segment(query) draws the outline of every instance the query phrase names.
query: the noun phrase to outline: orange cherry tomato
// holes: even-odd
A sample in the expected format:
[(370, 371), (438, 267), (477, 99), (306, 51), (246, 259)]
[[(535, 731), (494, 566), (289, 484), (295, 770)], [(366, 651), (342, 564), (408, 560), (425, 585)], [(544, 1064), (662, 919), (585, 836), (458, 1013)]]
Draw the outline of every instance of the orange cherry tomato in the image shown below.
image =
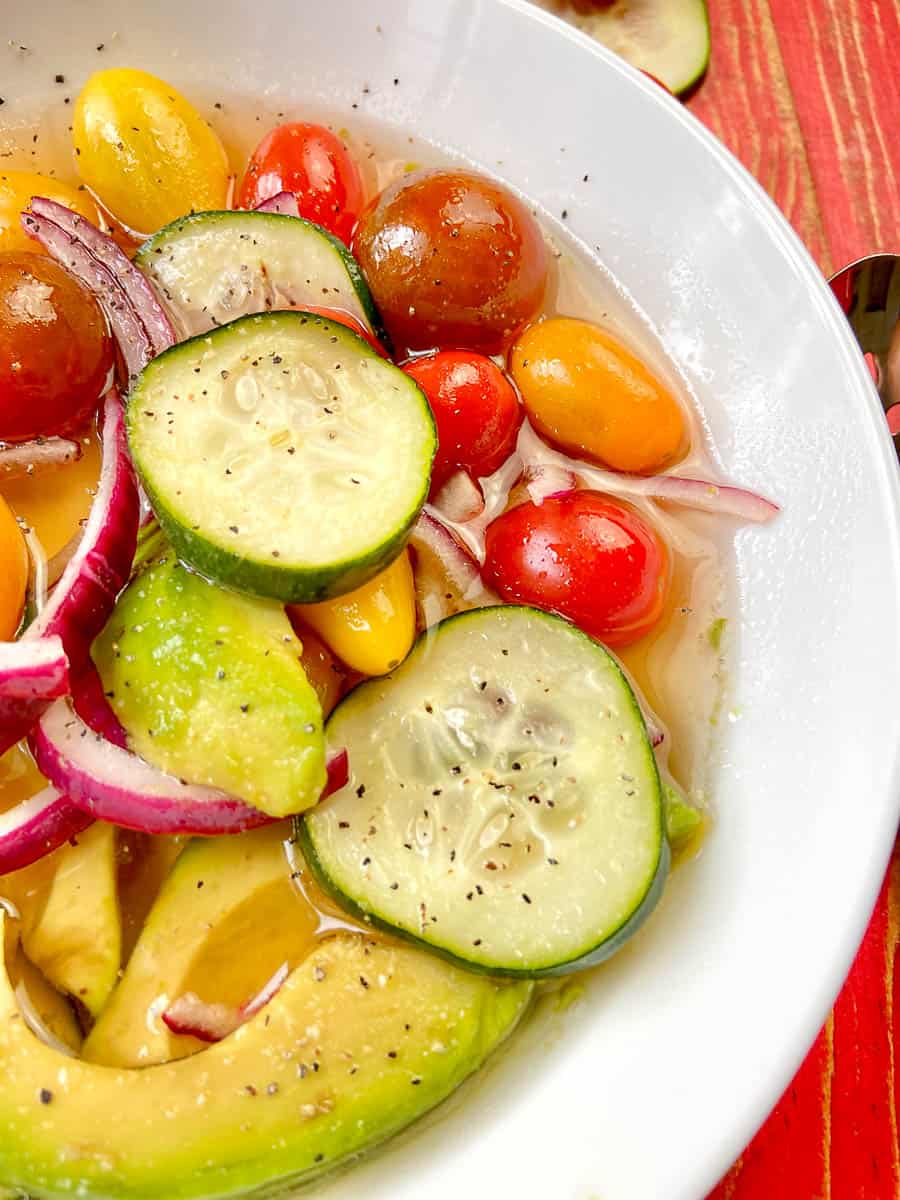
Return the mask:
[(683, 455), (687, 439), (686, 419), (677, 400), (641, 360), (608, 332), (587, 321), (554, 317), (536, 324), (525, 331), (511, 350), (509, 366), (532, 424), (544, 437), (577, 456), (586, 456), (620, 472), (655, 473)]
[(85, 188), (72, 186), (54, 178), (25, 170), (5, 169), (0, 172), (0, 251), (35, 251), (36, 243), (25, 231), (21, 223), (20, 215), (29, 205), (34, 196), (46, 197), (73, 210), (94, 224), (99, 224), (98, 208)]
[(4, 500), (0, 496), (0, 641), (12, 640), (22, 620), (28, 577), (28, 556), (24, 537), (12, 512)]
[(308, 679), (320, 702), (324, 719), (328, 717), (346, 690), (349, 672), (331, 652), (319, 636), (302, 619), (300, 606), (290, 606), (286, 611), (302, 644), (301, 662)]

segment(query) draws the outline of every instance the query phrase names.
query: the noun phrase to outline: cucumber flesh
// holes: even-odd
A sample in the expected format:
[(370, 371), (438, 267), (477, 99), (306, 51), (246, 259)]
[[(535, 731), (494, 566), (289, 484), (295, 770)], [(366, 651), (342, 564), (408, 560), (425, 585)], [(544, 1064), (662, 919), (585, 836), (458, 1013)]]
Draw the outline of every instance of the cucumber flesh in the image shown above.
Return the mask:
[(562, 619), (524, 607), (500, 606), (453, 616), (427, 632), (394, 675), (359, 686), (331, 715), (328, 739), (349, 749), (349, 784), (304, 815), (297, 829), (310, 865), (325, 887), (350, 910), (474, 969), (527, 978), (562, 973), (601, 961), (619, 947), (651, 911), (661, 891), (668, 863), (659, 775), (638, 705), (617, 663), (602, 647)]
[(677, 95), (693, 87), (706, 71), (710, 52), (710, 28), (706, 0), (618, 0), (602, 6), (565, 0), (545, 0), (542, 6), (567, 19), (636, 67), (652, 74)]
[(304, 309), (310, 305), (340, 309), (351, 313), (378, 337), (384, 339), (384, 331), (369, 289), (356, 262), (343, 243), (322, 228), (305, 219), (263, 212), (201, 212), (177, 219), (145, 242), (134, 259), (154, 284), (182, 340), (230, 322), (244, 315), (282, 309)]
[(127, 428), (133, 458), (157, 517), (179, 556), (208, 578), (234, 588), (289, 603), (307, 603), (339, 595), (362, 585), (400, 553), (427, 494), (437, 436), (427, 401), (410, 377), (379, 356), (365, 340), (337, 322), (302, 312), (276, 312), (244, 318), (175, 346), (152, 361), (139, 376), (128, 399)]

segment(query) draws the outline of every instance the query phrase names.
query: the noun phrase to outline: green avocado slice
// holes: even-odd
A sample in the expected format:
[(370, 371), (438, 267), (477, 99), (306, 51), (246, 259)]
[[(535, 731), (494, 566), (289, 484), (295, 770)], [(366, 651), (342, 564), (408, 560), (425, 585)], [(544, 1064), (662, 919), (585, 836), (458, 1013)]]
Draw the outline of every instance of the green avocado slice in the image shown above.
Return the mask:
[(188, 571), (170, 551), (148, 566), (124, 591), (92, 651), (110, 703), (127, 732), (131, 750), (173, 775), (230, 792), (275, 818), (299, 812), (316, 802), (325, 783), (325, 758), (321, 706), (300, 662), (302, 648), (281, 606), (229, 592)]
[(197, 1039), (173, 1035), (162, 1020), (162, 1011), (176, 998), (191, 991), (207, 1002), (238, 1006), (252, 997), (285, 962), (291, 970), (307, 956), (319, 923), (317, 912), (293, 883), (284, 844), (291, 830), (281, 823), (233, 836), (191, 840), (177, 859), (148, 916), (122, 978), (82, 1048), (84, 1059), (116, 1067), (143, 1067), (179, 1058), (204, 1048)]
[(77, 1194), (120, 1200), (219, 1198), (310, 1176), (389, 1137), (444, 1099), (511, 1031), (527, 1006), (529, 984), (504, 985), (457, 969), (414, 948), (377, 942), (364, 934), (340, 932), (320, 943), (263, 1010), (228, 1038), (200, 1054), (171, 1063), (137, 1070), (103, 1067), (66, 1057), (37, 1040), (22, 1020), (5, 969), (0, 974), (0, 1181), (49, 1200)]

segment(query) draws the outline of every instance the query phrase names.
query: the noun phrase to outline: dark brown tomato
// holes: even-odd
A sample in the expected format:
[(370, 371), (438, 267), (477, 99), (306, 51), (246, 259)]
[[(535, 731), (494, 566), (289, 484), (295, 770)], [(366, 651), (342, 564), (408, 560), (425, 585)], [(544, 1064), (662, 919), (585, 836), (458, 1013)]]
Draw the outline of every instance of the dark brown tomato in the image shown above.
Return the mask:
[(49, 258), (35, 253), (13, 251), (0, 254), (0, 440), (18, 442), (41, 436), (69, 433), (84, 424), (95, 408), (110, 377), (113, 360), (113, 349), (106, 321), (96, 301), (69, 272)]
[(501, 353), (541, 308), (546, 288), (548, 256), (540, 228), (526, 206), (506, 188), (485, 176), (463, 170), (430, 170), (405, 176), (384, 190), (361, 215), (352, 245), (398, 352), (462, 346), (488, 354)]

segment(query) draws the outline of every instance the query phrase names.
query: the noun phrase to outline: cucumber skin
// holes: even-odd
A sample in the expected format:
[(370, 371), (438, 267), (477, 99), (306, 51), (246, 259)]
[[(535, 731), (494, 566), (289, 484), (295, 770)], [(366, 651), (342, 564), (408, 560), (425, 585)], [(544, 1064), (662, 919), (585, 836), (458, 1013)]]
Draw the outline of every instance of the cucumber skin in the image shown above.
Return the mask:
[[(257, 213), (249, 209), (246, 215), (253, 214), (273, 221), (299, 221), (324, 237), (338, 253), (348, 273), (372, 332), (393, 359), (393, 346), (361, 268), (346, 245), (331, 232), (306, 218), (274, 213)], [(210, 218), (221, 218), (232, 217), (243, 210), (210, 210), (190, 214), (177, 218), (159, 230), (140, 246), (134, 260), (138, 266), (143, 266), (161, 243), (172, 233), (179, 232), (183, 228)]]
[[(421, 492), (405, 524), (366, 556), (357, 557), (317, 570), (310, 568), (288, 569), (232, 552), (185, 526), (171, 513), (142, 468), (141, 455), (134, 442), (131, 401), (142, 376), (139, 376), (126, 400), (126, 430), (130, 452), (145, 492), (159, 524), (179, 558), (210, 581), (247, 594), (291, 604), (312, 603), (341, 596), (363, 585), (388, 566), (401, 554), (428, 496), (430, 485), (430, 467)], [(289, 311), (316, 323), (334, 327), (339, 336), (353, 338), (365, 354), (375, 357), (376, 352), (364, 338), (344, 325), (303, 310)], [(437, 450), (437, 429), (429, 403), (422, 388), (409, 376), (408, 381), (419, 393), (433, 433), (432, 463)], [(211, 333), (202, 333), (175, 344), (152, 361), (153, 365), (191, 345), (209, 338)], [(218, 328), (216, 333), (244, 321), (254, 321), (269, 314), (248, 314)]]
[[(653, 912), (662, 895), (671, 865), (671, 849), (666, 835), (662, 784), (642, 713), (626, 677), (614, 656), (604, 647), (575, 626), (571, 626), (587, 640), (604, 651), (611, 665), (622, 679), (632, 703), (634, 714), (644, 731), (647, 749), (657, 781), (660, 854), (654, 874), (639, 904), (618, 928), (605, 938), (570, 960), (535, 969), (495, 966), (471, 960), (444, 947), (433, 944), (388, 921), (360, 904), (337, 885), (322, 864), (308, 830), (304, 813), (293, 818), (293, 839), (300, 847), (306, 862), (320, 887), (346, 911), (357, 919), (474, 973), (520, 980), (536, 980), (561, 976), (598, 965), (616, 953), (638, 930)], [(434, 636), (435, 630), (475, 614), (484, 614), (484, 608), (459, 613), (447, 618), (421, 635), (417, 642)], [(526, 605), (500, 605), (495, 607), (528, 609), (546, 619), (569, 622), (563, 618)], [(333, 710), (331, 717), (359, 690), (354, 687)], [(383, 678), (373, 681), (383, 684)]]

